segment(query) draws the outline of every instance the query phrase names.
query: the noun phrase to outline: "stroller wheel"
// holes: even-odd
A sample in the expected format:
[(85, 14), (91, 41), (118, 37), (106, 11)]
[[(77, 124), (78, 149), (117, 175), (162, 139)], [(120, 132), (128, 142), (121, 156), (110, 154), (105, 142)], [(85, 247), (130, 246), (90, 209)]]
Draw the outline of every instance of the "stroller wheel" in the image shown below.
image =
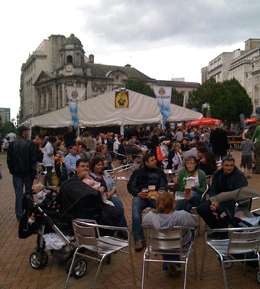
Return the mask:
[(258, 283), (260, 283), (260, 271), (258, 271), (257, 274), (256, 273)]
[[(231, 262), (228, 262), (224, 263), (225, 270), (226, 269), (230, 269), (233, 265), (233, 263)], [(225, 261), (230, 260), (231, 260), (231, 258), (227, 256), (225, 257), (224, 258)], [(221, 266), (221, 261), (219, 257), (218, 258), (218, 259), (220, 263)]]
[(36, 269), (40, 269), (43, 265), (43, 262), (44, 260), (41, 254), (37, 252), (34, 252), (30, 255), (29, 262), (32, 268), (38, 270)]
[(43, 258), (42, 267), (45, 267), (48, 263), (48, 255), (45, 250), (44, 252), (43, 250)]
[(78, 258), (80, 259), (76, 259), (73, 266), (72, 271), (73, 276), (77, 279), (78, 279), (85, 275), (85, 274), (87, 270), (87, 262), (82, 258)]

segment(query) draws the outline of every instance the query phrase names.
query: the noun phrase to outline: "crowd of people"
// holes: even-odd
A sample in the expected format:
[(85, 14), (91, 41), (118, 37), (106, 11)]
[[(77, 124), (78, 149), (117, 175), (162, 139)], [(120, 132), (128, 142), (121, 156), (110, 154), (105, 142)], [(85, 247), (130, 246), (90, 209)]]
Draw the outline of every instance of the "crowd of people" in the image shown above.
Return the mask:
[[(123, 204), (117, 195), (117, 187), (109, 172), (113, 169), (113, 161), (117, 160), (120, 166), (128, 161), (135, 162), (136, 158), (142, 159), (142, 165), (133, 172), (127, 184), (128, 191), (132, 196), (132, 227), (136, 251), (140, 251), (145, 247), (146, 243), (142, 225), (150, 225), (160, 231), (169, 230), (174, 226), (196, 226), (196, 218), (190, 214), (192, 208), (196, 207), (198, 213), (210, 228), (227, 228), (229, 220), (224, 212), (228, 208), (235, 205), (231, 202), (227, 202), (223, 205), (216, 203), (210, 199), (202, 203), (202, 195), (208, 188), (207, 176), (211, 176), (211, 183), (208, 196), (213, 197), (221, 193), (235, 190), (247, 186), (247, 178), (251, 178), (252, 162), (255, 155), (255, 164), (254, 173), (260, 174), (260, 118), (256, 118), (257, 129), (251, 128), (243, 132), (241, 148), (242, 152), (241, 170), (235, 166), (235, 161), (231, 154), (231, 148), (228, 142), (227, 136), (237, 133), (229, 128), (222, 128), (218, 122), (211, 128), (180, 128), (163, 130), (155, 127), (149, 136), (146, 129), (140, 129), (132, 134), (118, 135), (111, 132), (106, 134), (100, 132), (94, 137), (88, 130), (78, 137), (71, 126), (62, 137), (47, 135), (42, 138), (36, 135), (33, 140), (28, 140), (28, 129), (24, 126), (18, 127), (18, 137), (8, 143), (7, 154), (8, 169), (13, 176), (13, 183), (16, 196), (15, 214), (18, 220), (22, 219), (23, 210), (22, 206), (23, 186), (27, 190), (31, 189), (34, 180), (37, 173), (36, 168), (37, 163), (42, 163), (46, 172), (44, 180), (44, 186), (53, 186), (52, 177), (54, 169), (60, 180), (60, 194), (68, 198), (72, 193), (79, 196), (86, 193), (95, 196), (94, 208), (81, 208), (72, 213), (74, 217), (87, 218), (93, 218), (101, 224), (127, 227)], [(187, 184), (187, 178), (194, 178), (194, 183), (191, 188), (191, 197), (177, 202), (168, 185), (169, 181), (165, 173), (165, 169), (174, 171), (175, 175), (173, 179), (174, 186), (173, 191), (184, 191)], [(148, 186), (155, 186), (155, 190), (162, 192), (156, 200), (148, 197)], [(167, 266), (167, 261), (162, 267), (173, 275), (181, 271), (178, 265)], [(142, 217), (143, 210), (148, 207), (156, 210)], [(184, 245), (188, 243), (192, 236), (186, 235)], [(217, 171), (217, 163), (221, 160), (221, 168)], [(164, 261), (170, 260), (171, 256), (163, 256)], [(214, 237), (227, 238), (221, 234)], [(118, 232), (120, 238), (126, 237)], [(130, 155), (131, 159), (126, 157)]]

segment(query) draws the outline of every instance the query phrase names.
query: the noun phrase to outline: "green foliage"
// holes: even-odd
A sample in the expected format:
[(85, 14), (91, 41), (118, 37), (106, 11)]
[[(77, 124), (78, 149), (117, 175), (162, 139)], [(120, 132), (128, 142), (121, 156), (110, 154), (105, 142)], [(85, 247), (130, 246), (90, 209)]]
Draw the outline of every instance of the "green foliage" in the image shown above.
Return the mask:
[(129, 79), (126, 84), (125, 87), (127, 89), (129, 89), (136, 92), (153, 97), (155, 98), (155, 95), (153, 90), (150, 86), (139, 79), (133, 80), (135, 79)]
[(12, 122), (8, 121), (9, 122), (6, 122), (2, 125), (0, 129), (1, 133), (5, 133), (4, 134), (11, 132), (15, 132), (15, 128)]
[(251, 100), (246, 91), (236, 79), (227, 80), (221, 83), (219, 81), (217, 84), (214, 78), (211, 78), (205, 82), (197, 88), (197, 90), (192, 92), (189, 98), (187, 106), (189, 108), (197, 108), (200, 112), (202, 109), (202, 105), (207, 102), (210, 104), (211, 116), (225, 121), (225, 120), (233, 122), (239, 121), (239, 114), (244, 113), (246, 117), (250, 117), (253, 111), (253, 108)]
[(183, 106), (183, 97), (184, 99), (183, 93), (178, 92), (175, 88), (172, 88), (172, 90), (171, 103), (181, 106)]

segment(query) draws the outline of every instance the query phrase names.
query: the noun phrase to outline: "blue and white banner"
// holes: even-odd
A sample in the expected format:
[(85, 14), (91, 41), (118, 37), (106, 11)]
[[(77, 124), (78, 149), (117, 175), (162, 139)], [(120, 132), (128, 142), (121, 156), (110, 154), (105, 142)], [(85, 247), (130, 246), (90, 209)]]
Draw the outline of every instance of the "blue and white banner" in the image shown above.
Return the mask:
[(168, 119), (170, 112), (170, 105), (171, 99), (172, 87), (164, 86), (155, 86), (157, 85), (153, 86), (154, 93), (155, 93), (158, 105), (160, 109), (161, 113), (163, 117), (164, 122)]
[(67, 86), (67, 94), (69, 101), (69, 106), (72, 118), (74, 129), (77, 129), (78, 125), (78, 120), (77, 105), (78, 101), (83, 97), (85, 93), (85, 89), (69, 86)]

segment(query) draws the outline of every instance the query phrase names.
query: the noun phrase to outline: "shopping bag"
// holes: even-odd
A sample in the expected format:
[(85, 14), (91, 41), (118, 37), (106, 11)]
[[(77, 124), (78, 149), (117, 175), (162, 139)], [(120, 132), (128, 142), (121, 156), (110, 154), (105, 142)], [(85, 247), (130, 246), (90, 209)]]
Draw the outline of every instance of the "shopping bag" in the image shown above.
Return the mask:
[(157, 146), (156, 149), (157, 161), (162, 161), (167, 159), (167, 157), (164, 157), (162, 153), (161, 147), (159, 146)]

